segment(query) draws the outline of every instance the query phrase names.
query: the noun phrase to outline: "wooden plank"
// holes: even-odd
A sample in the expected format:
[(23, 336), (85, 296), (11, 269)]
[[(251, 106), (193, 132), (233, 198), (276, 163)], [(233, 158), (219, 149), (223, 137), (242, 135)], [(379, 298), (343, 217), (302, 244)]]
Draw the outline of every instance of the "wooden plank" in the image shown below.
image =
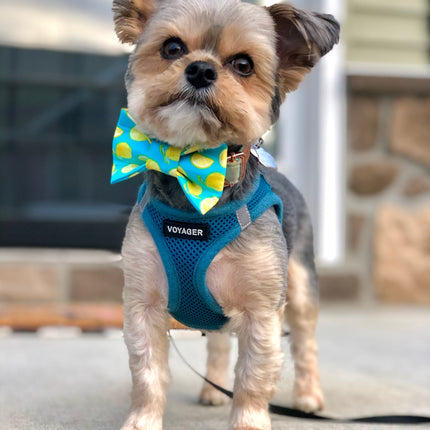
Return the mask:
[(427, 31), (427, 24), (426, 19), (420, 16), (415, 17), (395, 16), (387, 14), (383, 16), (359, 14), (350, 15), (347, 29), (349, 41), (355, 44), (360, 43), (375, 43), (380, 46), (389, 45), (396, 45), (401, 49), (413, 49), (415, 45), (417, 49), (427, 48), (429, 43)]
[(428, 33), (427, 17), (430, 9), (430, 3), (426, 0), (348, 0), (347, 22), (344, 28), (347, 41), (347, 61), (351, 63), (380, 63), (426, 65), (428, 61), (428, 51), (430, 47), (430, 39)]
[[(106, 328), (122, 328), (123, 324), (123, 307), (118, 304), (70, 304), (60, 305), (36, 304), (32, 305), (18, 304), (12, 304), (8, 305), (0, 305), (0, 326), (7, 326), (17, 330), (23, 330), (34, 331), (45, 326), (76, 326), (85, 331), (92, 330), (98, 330)], [(171, 318), (171, 329), (186, 329), (188, 328)]]
[(423, 16), (425, 17), (429, 9), (429, 6), (427, 0), (377, 0), (379, 1), (371, 0), (348, 0), (348, 7), (350, 11), (364, 11), (372, 13), (393, 14), (410, 15)]

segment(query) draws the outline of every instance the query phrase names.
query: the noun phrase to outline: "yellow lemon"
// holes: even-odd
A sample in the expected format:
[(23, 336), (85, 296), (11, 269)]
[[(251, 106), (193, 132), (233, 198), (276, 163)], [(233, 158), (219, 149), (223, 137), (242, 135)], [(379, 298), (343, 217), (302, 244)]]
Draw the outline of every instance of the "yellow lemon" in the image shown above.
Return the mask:
[(135, 169), (135, 168), (139, 167), (138, 165), (134, 164), (130, 164), (126, 166), (121, 169), (121, 172), (124, 173), (128, 173)]
[(129, 159), (132, 157), (132, 151), (129, 145), (125, 142), (121, 142), (116, 145), (115, 152), (118, 157)]
[(221, 173), (215, 172), (210, 174), (209, 174), (206, 179), (206, 185), (211, 188), (217, 191), (223, 191), (225, 178)]
[(144, 155), (140, 155), (139, 154), (138, 159), (144, 162), (146, 162), (148, 159), (148, 157)]
[(112, 165), (112, 170), (111, 174), (113, 174), (116, 168), (115, 164)]
[(213, 160), (199, 153), (194, 153), (191, 157), (191, 162), (196, 168), (203, 169), (209, 168), (214, 162)]
[(149, 159), (148, 159), (146, 163), (146, 168), (149, 170), (155, 170), (161, 172), (160, 165), (159, 167), (158, 163), (153, 160)]
[(197, 184), (190, 181), (187, 181), (186, 186), (187, 189), (188, 187), (188, 192), (192, 195), (196, 197), (197, 197), (201, 194), (203, 190), (201, 186)]
[(116, 128), (114, 135), (114, 138), (116, 138), (122, 135), (124, 132), (121, 128), (117, 127)]
[(211, 209), (215, 206), (219, 199), (216, 197), (212, 197), (208, 198), (205, 198), (200, 204), (200, 211), (203, 215), (205, 214)]
[(143, 141), (147, 140), (150, 142), (151, 142), (147, 135), (138, 130), (136, 127), (133, 127), (130, 131), (130, 136), (133, 140), (138, 141)]
[(200, 145), (194, 145), (184, 150), (184, 155), (190, 154), (191, 153), (196, 152), (201, 149), (202, 149)]
[(174, 147), (170, 146), (166, 151), (165, 156), (166, 154), (166, 157), (174, 161), (178, 161), (180, 157), (182, 150), (181, 148)]
[(224, 149), (220, 154), (219, 158), (219, 162), (222, 167), (225, 168), (226, 168), (227, 164), (227, 149)]
[(168, 173), (171, 176), (176, 177), (178, 173), (176, 168), (171, 169)]

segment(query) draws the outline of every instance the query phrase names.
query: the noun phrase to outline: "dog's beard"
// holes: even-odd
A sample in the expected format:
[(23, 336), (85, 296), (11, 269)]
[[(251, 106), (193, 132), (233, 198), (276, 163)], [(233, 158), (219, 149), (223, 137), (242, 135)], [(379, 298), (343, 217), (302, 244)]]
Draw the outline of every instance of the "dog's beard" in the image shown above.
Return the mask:
[(187, 87), (169, 97), (167, 102), (161, 105), (161, 108), (169, 106), (177, 103), (177, 106), (191, 106), (195, 111), (200, 113), (203, 118), (214, 117), (221, 123), (222, 123), (220, 116), (220, 109), (214, 101), (214, 90), (211, 88), (205, 88), (196, 90), (188, 87)]
[(225, 125), (222, 120), (220, 110), (214, 101), (213, 89), (209, 88), (196, 90), (185, 87), (184, 89), (170, 96), (166, 102), (161, 104), (157, 109), (157, 116), (163, 125), (167, 134), (169, 135), (169, 143), (173, 145), (182, 147), (197, 142), (211, 147), (219, 145), (222, 141), (222, 130), (225, 130)]
[(155, 86), (152, 86), (151, 91), (144, 91), (140, 84), (129, 93), (128, 102), (129, 112), (138, 123), (143, 132), (177, 147), (184, 147), (198, 143), (208, 147), (216, 147), (225, 140), (226, 128), (220, 117), (220, 110), (214, 101), (213, 89), (195, 90), (186, 87), (171, 94), (154, 91)]
[(158, 111), (158, 116), (164, 126), (169, 137), (169, 143), (177, 146), (184, 147), (190, 144), (201, 143), (210, 146), (216, 146), (222, 142), (216, 141), (216, 136), (222, 128), (222, 124), (213, 111), (205, 105), (193, 104), (188, 101), (178, 100), (162, 107)]

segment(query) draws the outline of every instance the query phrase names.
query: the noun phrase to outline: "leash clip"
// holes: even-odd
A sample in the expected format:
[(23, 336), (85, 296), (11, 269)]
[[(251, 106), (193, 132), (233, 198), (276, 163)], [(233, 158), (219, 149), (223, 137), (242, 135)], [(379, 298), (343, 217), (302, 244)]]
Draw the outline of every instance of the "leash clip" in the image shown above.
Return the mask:
[(264, 140), (261, 136), (260, 138), (258, 138), (256, 142), (253, 146), (253, 148), (258, 149), (263, 146), (264, 142)]

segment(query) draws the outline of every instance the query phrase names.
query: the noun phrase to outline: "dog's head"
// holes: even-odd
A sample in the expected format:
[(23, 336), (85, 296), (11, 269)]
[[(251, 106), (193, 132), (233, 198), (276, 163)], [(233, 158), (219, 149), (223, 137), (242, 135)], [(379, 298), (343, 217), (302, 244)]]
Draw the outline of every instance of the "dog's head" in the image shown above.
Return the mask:
[(197, 142), (207, 147), (215, 147), (224, 142), (236, 145), (247, 145), (259, 138), (277, 120), (280, 105), (288, 92), (295, 90), (304, 77), (322, 56), (328, 52), (339, 39), (339, 23), (330, 15), (304, 12), (287, 4), (278, 4), (265, 8), (235, 0), (113, 0), (113, 9), (117, 35), (122, 42), (134, 44), (136, 48), (130, 58), (126, 79), (129, 112), (147, 134), (176, 146), (183, 147)]

